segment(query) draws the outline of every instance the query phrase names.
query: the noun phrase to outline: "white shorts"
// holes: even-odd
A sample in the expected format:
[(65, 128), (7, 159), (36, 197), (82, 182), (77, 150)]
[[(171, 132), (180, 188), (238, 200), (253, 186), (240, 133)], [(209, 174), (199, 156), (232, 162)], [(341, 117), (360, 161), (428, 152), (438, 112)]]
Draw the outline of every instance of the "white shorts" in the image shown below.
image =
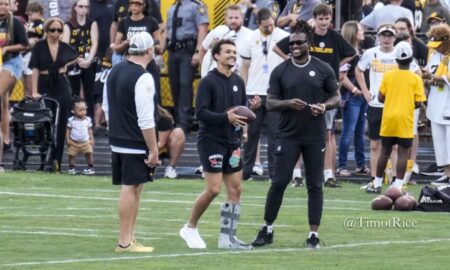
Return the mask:
[(22, 56), (23, 74), (26, 75), (32, 75), (32, 70), (28, 67), (31, 57), (31, 51), (30, 51), (23, 55)]
[(334, 109), (326, 111), (325, 115), (326, 125), (327, 130), (331, 130), (333, 127), (334, 120), (336, 115), (337, 109)]
[(442, 167), (450, 164), (450, 125), (446, 125), (438, 124), (434, 122), (430, 121), (431, 125), (432, 132), (432, 136), (437, 166)]
[(418, 131), (418, 125), (420, 113), (420, 108), (418, 108), (414, 110), (414, 114), (413, 129), (413, 135), (415, 136), (419, 134)]

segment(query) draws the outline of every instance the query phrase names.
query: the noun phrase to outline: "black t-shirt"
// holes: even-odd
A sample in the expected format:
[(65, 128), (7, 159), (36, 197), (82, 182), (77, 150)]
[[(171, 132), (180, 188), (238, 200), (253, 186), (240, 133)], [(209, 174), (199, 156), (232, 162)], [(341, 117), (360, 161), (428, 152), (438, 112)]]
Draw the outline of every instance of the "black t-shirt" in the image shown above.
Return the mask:
[(114, 7), (113, 3), (109, 0), (104, 1), (92, 0), (90, 8), (90, 15), (91, 19), (97, 22), (98, 28), (98, 44), (97, 57), (102, 58), (105, 54), (110, 44), (110, 27), (113, 19), (114, 13)]
[[(116, 22), (119, 22), (125, 18), (129, 16), (128, 8), (128, 4), (129, 0), (118, 0), (115, 5), (114, 19), (112, 19)], [(149, 11), (150, 11), (148, 15), (154, 18), (157, 22), (158, 23), (163, 23), (159, 5), (153, 0), (143, 0), (148, 2), (149, 7)]]
[(118, 32), (122, 33), (123, 35), (123, 40), (130, 38), (136, 34), (142, 32), (147, 32), (150, 34), (159, 29), (159, 28), (158, 24), (154, 18), (148, 16), (146, 17), (145, 17), (141, 20), (137, 21), (133, 21), (132, 19), (128, 17), (125, 19), (120, 21), (118, 27)]
[(43, 29), (44, 27), (44, 19), (41, 19), (33, 21), (28, 25), (27, 34), (28, 38), (36, 38), (40, 39), (43, 37), (44, 33)]
[[(329, 64), (334, 71), (337, 78), (338, 78), (339, 74), (340, 61), (344, 58), (349, 57), (355, 54), (356, 52), (354, 48), (338, 33), (334, 29), (329, 29), (325, 35), (321, 36), (314, 34), (313, 40), (314, 44), (310, 49), (310, 54)], [(277, 46), (286, 54), (290, 54), (289, 45), (289, 36), (277, 42)]]
[[(12, 20), (13, 33), (12, 34), (12, 39), (8, 41), (9, 31), (9, 26), (6, 18), (0, 21), (0, 48), (8, 45), (12, 45), (21, 44), (25, 46), (29, 46), (28, 38), (24, 27), (20, 20), (13, 16), (11, 16)], [(3, 61), (6, 61), (19, 55), (21, 52), (7, 52), (3, 57)]]
[(70, 30), (70, 34), (69, 45), (70, 45), (78, 52), (81, 57), (87, 58), (85, 54), (89, 52), (92, 44), (91, 35), (91, 28), (94, 21), (91, 19), (87, 19), (85, 24), (81, 26), (75, 26), (70, 23), (71, 22), (66, 22)]
[(229, 78), (214, 69), (200, 81), (196, 98), (196, 113), (199, 124), (198, 139), (208, 138), (227, 147), (232, 148), (240, 145), (240, 137), (242, 132), (242, 128), (236, 128), (228, 122), (227, 109), (234, 106), (241, 105), (245, 106), (246, 102), (245, 85), (243, 79), (234, 73)]
[(30, 69), (36, 68), (40, 70), (47, 70), (57, 72), (59, 68), (63, 67), (69, 62), (77, 58), (78, 54), (71, 46), (63, 42), (59, 42), (59, 44), (56, 61), (53, 63), (47, 41), (48, 40), (44, 39), (37, 42), (33, 48), (31, 58), (29, 64)]
[[(283, 100), (298, 98), (310, 104), (322, 103), (326, 101), (328, 97), (338, 89), (338, 83), (333, 71), (329, 65), (315, 57), (311, 57), (310, 61), (305, 67), (301, 68), (293, 64), (292, 59), (288, 59), (275, 68), (271, 74), (269, 85), (268, 95), (274, 96), (278, 99)], [(313, 116), (308, 106), (304, 109), (299, 111), (288, 109), (281, 111), (280, 121), (278, 125), (277, 138), (301, 141), (305, 143), (316, 142), (324, 142), (326, 133), (326, 124), (324, 115)]]

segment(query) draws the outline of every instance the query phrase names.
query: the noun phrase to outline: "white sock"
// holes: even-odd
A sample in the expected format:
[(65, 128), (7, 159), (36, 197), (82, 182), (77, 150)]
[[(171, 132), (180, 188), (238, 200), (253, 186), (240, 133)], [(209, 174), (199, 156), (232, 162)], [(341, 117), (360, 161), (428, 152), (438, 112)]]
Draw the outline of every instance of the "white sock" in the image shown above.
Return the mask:
[(324, 176), (326, 182), (329, 178), (334, 178), (332, 169), (325, 169), (324, 172)]
[(294, 171), (294, 176), (301, 178), (302, 178), (302, 172), (300, 168), (295, 168)]
[(317, 236), (316, 237), (317, 239), (319, 235), (318, 232), (312, 232), (312, 230), (309, 234), (308, 238), (309, 238), (313, 235)]
[(403, 185), (404, 184), (404, 180), (402, 179), (397, 179), (397, 177), (393, 185), (396, 187), (401, 188)]
[(375, 187), (381, 187), (382, 185), (383, 178), (381, 177), (375, 177), (374, 182), (373, 180), (374, 186)]
[(273, 231), (273, 225), (266, 225), (267, 229), (267, 233), (272, 233)]

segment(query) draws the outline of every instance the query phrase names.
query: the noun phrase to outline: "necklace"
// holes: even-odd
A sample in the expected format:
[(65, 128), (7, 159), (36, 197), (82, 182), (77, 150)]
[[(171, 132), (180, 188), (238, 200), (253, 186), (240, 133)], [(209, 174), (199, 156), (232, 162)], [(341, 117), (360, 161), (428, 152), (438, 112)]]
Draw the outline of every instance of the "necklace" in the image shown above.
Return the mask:
[(294, 59), (292, 57), (291, 60), (294, 66), (301, 68), (303, 68), (307, 66), (310, 62), (311, 58), (311, 56), (308, 56), (308, 59), (306, 63), (304, 64), (299, 64), (295, 63)]

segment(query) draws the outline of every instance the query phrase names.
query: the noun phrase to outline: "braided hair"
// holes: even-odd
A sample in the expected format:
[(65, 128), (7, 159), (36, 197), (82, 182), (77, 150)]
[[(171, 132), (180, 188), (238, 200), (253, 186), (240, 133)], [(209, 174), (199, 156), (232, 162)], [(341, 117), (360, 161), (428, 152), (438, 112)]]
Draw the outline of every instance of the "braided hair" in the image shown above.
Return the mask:
[(299, 20), (301, 21), (297, 21), (295, 25), (291, 28), (291, 32), (297, 34), (304, 33), (306, 36), (310, 45), (312, 46), (313, 44), (313, 30), (311, 26), (305, 21), (303, 20)]

